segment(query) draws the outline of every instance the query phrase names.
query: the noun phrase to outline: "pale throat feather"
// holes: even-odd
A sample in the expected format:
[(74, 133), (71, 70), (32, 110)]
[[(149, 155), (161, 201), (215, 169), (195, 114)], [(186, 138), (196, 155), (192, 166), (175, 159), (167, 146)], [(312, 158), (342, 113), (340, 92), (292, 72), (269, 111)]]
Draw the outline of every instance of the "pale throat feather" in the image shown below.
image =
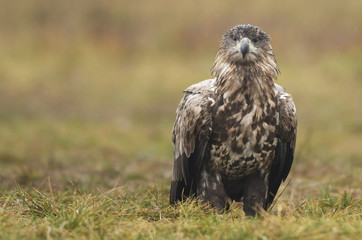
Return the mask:
[(233, 89), (236, 90), (240, 85), (243, 80), (247, 79), (252, 80), (248, 85), (252, 88), (257, 87), (256, 91), (262, 91), (263, 86), (269, 88), (273, 89), (273, 81), (277, 79), (277, 76), (280, 72), (278, 67), (274, 56), (271, 50), (261, 54), (257, 62), (253, 62), (239, 63), (230, 61), (230, 60), (227, 54), (224, 50), (220, 49), (216, 57), (212, 70), (212, 75), (216, 76), (216, 81), (215, 85), (218, 91), (218, 92), (222, 93)]

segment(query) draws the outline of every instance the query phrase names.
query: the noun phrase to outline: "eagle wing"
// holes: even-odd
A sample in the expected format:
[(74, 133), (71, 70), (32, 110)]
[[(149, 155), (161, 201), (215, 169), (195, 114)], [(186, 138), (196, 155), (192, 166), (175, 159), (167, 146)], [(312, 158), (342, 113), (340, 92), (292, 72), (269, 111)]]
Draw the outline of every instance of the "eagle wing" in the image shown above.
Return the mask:
[(211, 109), (215, 102), (213, 95), (214, 91), (213, 88), (215, 80), (213, 79), (209, 79), (193, 85), (185, 90), (185, 94), (178, 107), (176, 113), (176, 118), (173, 130), (172, 142), (173, 142), (174, 161), (173, 172), (170, 194), (170, 203), (172, 204), (186, 196), (189, 196), (196, 193), (196, 177), (200, 170), (204, 156), (206, 147), (212, 130), (212, 113)]
[(267, 200), (267, 205), (270, 205), (272, 203), (282, 181), (285, 181), (288, 175), (291, 168), (294, 156), (297, 128), (297, 122), (296, 109), (293, 101), (291, 95), (285, 92), (284, 88), (277, 84), (275, 84), (276, 93), (278, 98), (279, 106), (278, 104), (279, 112), (279, 124), (277, 130), (277, 134), (278, 142), (275, 154), (275, 158), (273, 162), (271, 167), (270, 172), (269, 190)]

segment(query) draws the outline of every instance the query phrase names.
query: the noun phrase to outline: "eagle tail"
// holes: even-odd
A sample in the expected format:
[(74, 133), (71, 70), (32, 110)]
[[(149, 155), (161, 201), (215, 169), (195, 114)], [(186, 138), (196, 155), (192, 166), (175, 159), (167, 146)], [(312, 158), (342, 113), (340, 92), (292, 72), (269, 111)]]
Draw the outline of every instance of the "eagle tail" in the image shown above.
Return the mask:
[(176, 202), (181, 200), (182, 192), (184, 188), (184, 184), (183, 181), (173, 181), (171, 182), (170, 197), (170, 204), (175, 204)]
[(172, 180), (171, 184), (170, 195), (170, 204), (173, 205), (177, 203), (179, 201), (181, 201), (192, 194), (192, 189), (191, 185), (193, 184), (185, 185), (184, 181), (182, 181)]

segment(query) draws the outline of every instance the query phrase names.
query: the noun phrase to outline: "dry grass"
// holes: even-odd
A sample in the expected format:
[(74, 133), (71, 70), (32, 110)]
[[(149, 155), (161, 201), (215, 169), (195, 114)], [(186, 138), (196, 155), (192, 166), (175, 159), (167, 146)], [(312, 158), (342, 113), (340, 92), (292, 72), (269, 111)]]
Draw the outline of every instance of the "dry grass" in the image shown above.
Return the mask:
[(275, 205), (273, 210), (256, 219), (246, 218), (239, 206), (233, 205), (229, 212), (221, 214), (215, 212), (190, 201), (176, 207), (170, 207), (167, 203), (167, 191), (158, 189), (151, 185), (148, 188), (132, 192), (122, 188), (114, 188), (107, 192), (83, 193), (75, 188), (59, 193), (43, 192), (37, 190), (25, 191), (19, 188), (2, 194), (1, 201), (1, 228), (0, 236), (4, 239), (15, 238), (24, 239), (54, 238), (65, 239), (166, 239), (202, 239), (206, 238), (221, 239), (352, 239), (358, 239), (361, 233), (361, 201), (346, 192), (340, 196), (332, 194), (327, 190), (317, 195), (315, 199), (302, 199), (298, 202), (282, 200)]

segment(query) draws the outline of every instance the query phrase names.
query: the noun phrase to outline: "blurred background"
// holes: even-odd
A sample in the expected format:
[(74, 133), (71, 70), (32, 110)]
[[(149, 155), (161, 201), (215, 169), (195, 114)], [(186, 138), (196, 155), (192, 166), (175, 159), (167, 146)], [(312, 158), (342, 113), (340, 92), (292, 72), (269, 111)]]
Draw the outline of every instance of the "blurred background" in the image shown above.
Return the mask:
[(57, 189), (62, 190), (73, 184), (87, 191), (94, 189), (106, 190), (115, 186), (122, 186), (131, 190), (156, 183), (168, 189), (173, 164), (171, 134), (176, 108), (183, 95), (182, 91), (190, 85), (210, 77), (210, 70), (222, 36), (226, 31), (236, 25), (249, 23), (258, 26), (272, 37), (272, 45), (282, 73), (277, 81), (292, 94), (298, 110), (299, 124), (295, 162), (292, 172), (293, 179), (285, 195), (311, 194), (325, 187), (332, 187), (334, 191), (350, 190), (354, 194), (361, 194), (362, 170), (362, 0), (334, 1), (267, 1), (171, 1), (165, 0), (111, 1), (58, 1), (40, 0), (14, 1), (0, 0), (0, 188), (33, 187), (47, 190), (49, 182)]

